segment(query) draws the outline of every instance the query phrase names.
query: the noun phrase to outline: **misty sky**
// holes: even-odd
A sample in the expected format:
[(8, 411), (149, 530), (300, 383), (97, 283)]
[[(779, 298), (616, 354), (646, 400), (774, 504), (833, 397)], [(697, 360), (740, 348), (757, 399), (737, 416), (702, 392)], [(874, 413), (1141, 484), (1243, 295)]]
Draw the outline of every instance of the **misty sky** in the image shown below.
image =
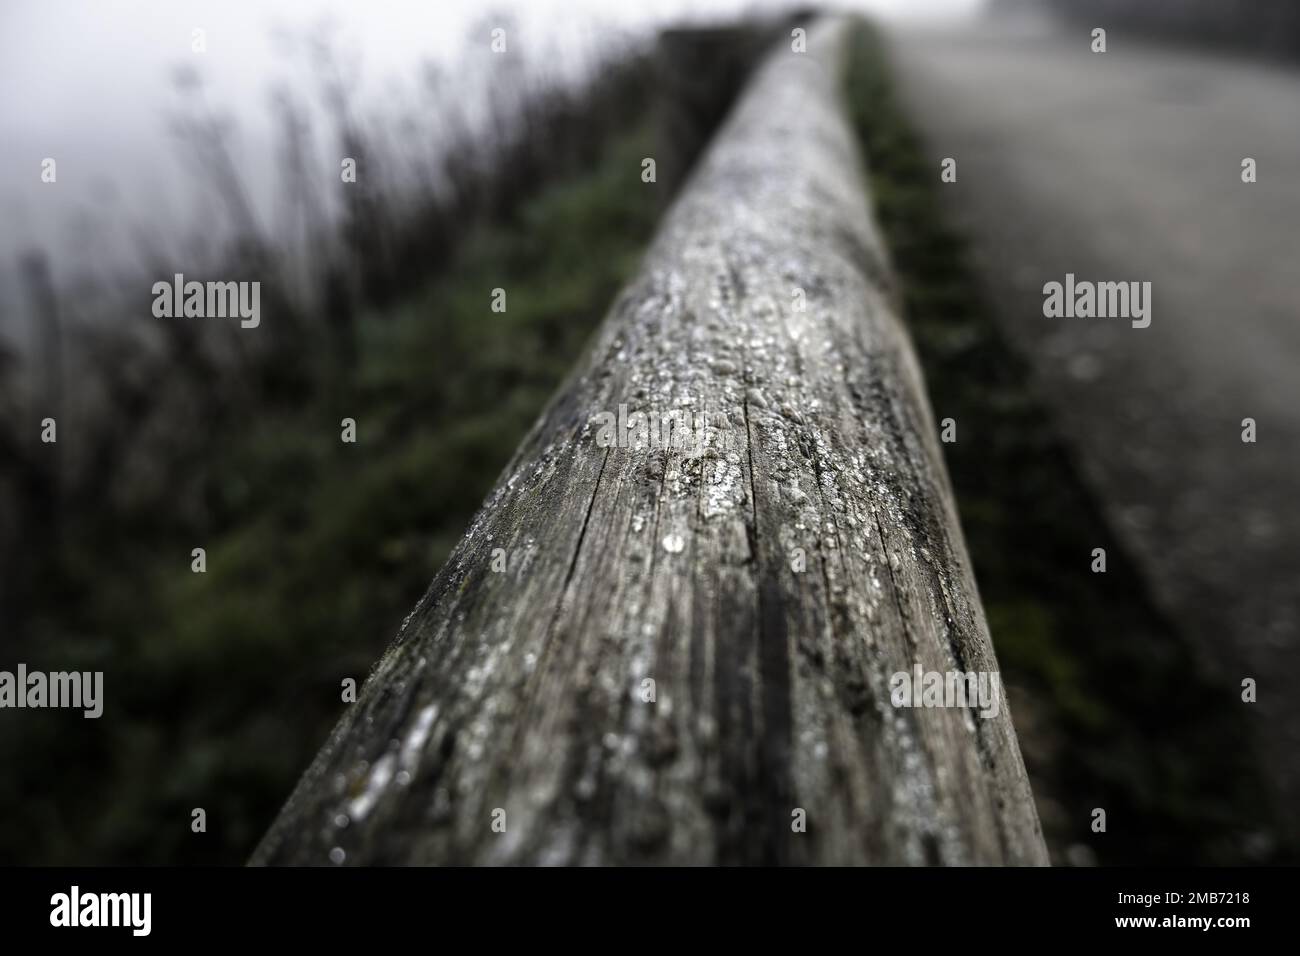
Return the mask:
[[(169, 79), (175, 66), (189, 63), (201, 72), (210, 102), (236, 119), (235, 151), (256, 202), (268, 201), (274, 182), (269, 90), (277, 80), (303, 85), (300, 60), (284, 42), (328, 17), (361, 57), (359, 100), (379, 102), (400, 82), (410, 83), (424, 60), (452, 63), (496, 11), (509, 11), (512, 42), (561, 47), (589, 42), (614, 30), (637, 31), (680, 18), (701, 19), (751, 9), (780, 8), (786, 4), (732, 0), (535, 0), (494, 3), (435, 0), (279, 0), (263, 3), (199, 0), (5, 0), (0, 5), (0, 89), (7, 91), (0, 117), (0, 270), (11, 264), (15, 253), (35, 243), (57, 251), (56, 266), (82, 268), (124, 247), (122, 224), (143, 216), (170, 235), (191, 228), (197, 215), (192, 178), (185, 174), (165, 117), (181, 103)], [(860, 0), (848, 5), (888, 15), (948, 15), (970, 11), (979, 0)], [(59, 182), (52, 186), (39, 181), (42, 158), (56, 158)], [(191, 52), (191, 30), (206, 30), (207, 53)]]

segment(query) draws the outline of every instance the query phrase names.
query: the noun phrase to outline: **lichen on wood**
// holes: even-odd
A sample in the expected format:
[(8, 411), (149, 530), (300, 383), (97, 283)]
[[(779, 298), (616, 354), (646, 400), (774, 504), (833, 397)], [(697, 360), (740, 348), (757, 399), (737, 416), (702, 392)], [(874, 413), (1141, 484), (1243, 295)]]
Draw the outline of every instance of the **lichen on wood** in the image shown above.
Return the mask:
[[(895, 707), (889, 681), (899, 672), (998, 672), (918, 368), (895, 304), (890, 267), (871, 216), (859, 153), (838, 97), (846, 24), (828, 20), (811, 29), (806, 54), (781, 45), (766, 59), (667, 215), (639, 273), (617, 300), (589, 351), (523, 443), (464, 537), (371, 675), (253, 857), (255, 863), (540, 864), (1039, 864), (1047, 857), (1002, 689), (992, 717), (976, 706)], [(678, 416), (686, 425), (666, 444), (659, 429), (608, 429), (621, 407), (638, 424)]]

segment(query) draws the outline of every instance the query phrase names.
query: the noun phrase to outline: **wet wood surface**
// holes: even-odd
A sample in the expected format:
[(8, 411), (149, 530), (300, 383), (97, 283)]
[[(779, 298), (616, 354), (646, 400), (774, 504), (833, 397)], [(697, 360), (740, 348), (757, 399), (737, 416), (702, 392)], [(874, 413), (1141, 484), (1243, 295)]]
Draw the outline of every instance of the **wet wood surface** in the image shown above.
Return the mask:
[(893, 302), (891, 271), (869, 209), (861, 159), (839, 99), (846, 24), (828, 21), (810, 30), (806, 54), (781, 43), (764, 62), (668, 214), (638, 275), (618, 298), (588, 353), (532, 430), (443, 570), (408, 618), (255, 854), (254, 863), (433, 864), (949, 864), (1046, 863), (1046, 852), (1004, 695), (997, 689), (997, 707), (894, 707), (890, 686), (896, 672), (998, 672), (917, 364)]

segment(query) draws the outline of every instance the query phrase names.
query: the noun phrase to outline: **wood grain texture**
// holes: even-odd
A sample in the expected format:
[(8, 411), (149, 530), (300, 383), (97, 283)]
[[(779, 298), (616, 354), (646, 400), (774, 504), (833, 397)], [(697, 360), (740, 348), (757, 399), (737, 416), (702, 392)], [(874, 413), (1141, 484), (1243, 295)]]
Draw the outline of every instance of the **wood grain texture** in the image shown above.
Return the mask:
[[(860, 158), (839, 99), (846, 23), (824, 22), (811, 31), (805, 55), (780, 44), (761, 67), (666, 218), (638, 276), (620, 296), (587, 355), (546, 411), (255, 853), (254, 863), (358, 863), (515, 864), (699, 863), (1041, 864), (1047, 855), (1004, 696), (997, 718), (980, 718), (974, 708), (894, 708), (888, 682), (896, 671), (997, 671), (917, 364), (892, 302), (890, 269), (869, 211)], [(706, 426), (668, 450), (654, 440), (603, 448), (599, 414), (622, 406), (633, 412), (681, 412)], [(491, 569), (497, 548), (507, 554), (506, 572)], [(792, 827), (797, 808), (806, 814), (806, 833)], [(492, 828), (497, 808), (504, 810), (504, 833)]]

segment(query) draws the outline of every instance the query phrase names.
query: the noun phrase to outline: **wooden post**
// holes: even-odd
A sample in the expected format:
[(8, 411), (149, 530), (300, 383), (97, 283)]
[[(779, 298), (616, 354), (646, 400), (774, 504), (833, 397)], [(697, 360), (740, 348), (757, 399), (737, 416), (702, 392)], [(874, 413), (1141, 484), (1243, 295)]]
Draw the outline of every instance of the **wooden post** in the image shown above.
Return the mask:
[[(652, 863), (1040, 864), (1047, 857), (1005, 698), (997, 684), (991, 706), (895, 707), (890, 686), (898, 672), (998, 672), (915, 358), (892, 301), (890, 268), (870, 213), (856, 145), (839, 100), (845, 24), (825, 21), (809, 31), (808, 53), (780, 43), (756, 75), (669, 213), (638, 276), (618, 299), (589, 352), (532, 430), (448, 562), (407, 620), (258, 849), (253, 863), (587, 864)], [(684, 426), (670, 434), (647, 427), (676, 413)], [(655, 188), (628, 169), (628, 188)]]

